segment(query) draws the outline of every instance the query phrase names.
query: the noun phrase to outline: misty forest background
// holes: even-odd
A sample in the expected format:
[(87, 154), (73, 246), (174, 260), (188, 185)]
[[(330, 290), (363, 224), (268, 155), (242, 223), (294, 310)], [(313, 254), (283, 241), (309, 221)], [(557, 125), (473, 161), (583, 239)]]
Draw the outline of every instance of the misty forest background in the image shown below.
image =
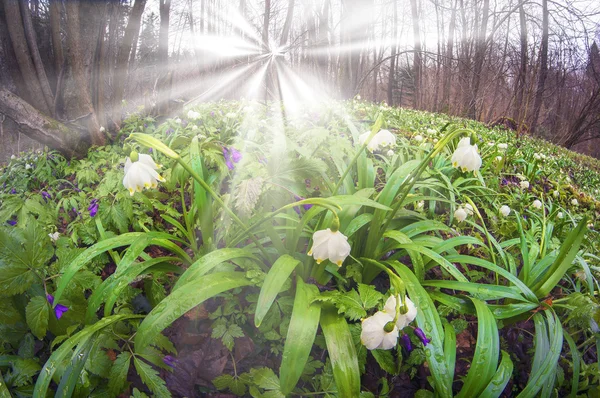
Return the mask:
[(280, 79), (301, 79), (311, 86), (321, 88), (333, 98), (351, 98), (359, 95), (364, 99), (394, 105), (473, 118), (491, 124), (500, 123), (515, 130), (515, 134), (529, 134), (600, 158), (600, 5), (590, 0), (254, 0), (148, 0), (122, 1), (0, 0), (0, 162), (27, 148), (38, 148), (44, 143), (70, 156), (83, 156), (90, 145), (103, 145), (115, 134), (129, 113), (138, 112), (159, 118), (179, 112), (188, 100), (234, 99), (248, 94), (246, 85), (271, 56), (279, 58), (289, 73), (266, 72), (263, 87), (254, 94), (257, 99), (278, 99)]

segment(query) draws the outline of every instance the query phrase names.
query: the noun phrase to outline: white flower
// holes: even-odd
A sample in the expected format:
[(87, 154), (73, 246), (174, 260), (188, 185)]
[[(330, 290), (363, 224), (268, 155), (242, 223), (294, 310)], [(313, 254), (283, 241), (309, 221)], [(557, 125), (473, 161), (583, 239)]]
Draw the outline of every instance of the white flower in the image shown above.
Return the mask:
[(59, 232), (55, 232), (53, 233), (49, 233), (48, 235), (53, 242), (56, 242), (58, 239), (60, 235), (60, 233)]
[(439, 140), (437, 138), (432, 141), (434, 142), (432, 143), (437, 144)]
[(498, 156), (494, 159), (498, 162), (502, 161), (502, 156)]
[(199, 114), (201, 113), (191, 110), (189, 110), (187, 114), (187, 118), (192, 120), (199, 119), (201, 115)]
[(391, 332), (387, 333), (384, 329), (387, 323), (393, 321), (394, 316), (382, 311), (379, 311), (372, 316), (362, 320), (361, 342), (368, 350), (381, 349), (391, 349), (396, 346), (399, 334), (398, 327), (394, 326)]
[(574, 198), (574, 199), (571, 200), (571, 204), (574, 206), (577, 206), (578, 204), (578, 200)]
[(468, 203), (464, 205), (464, 208), (468, 215), (473, 215), (474, 211), (474, 210), (471, 204)]
[(457, 209), (454, 214), (454, 218), (459, 222), (463, 222), (467, 217), (468, 215), (466, 211), (461, 207)]
[(15, 160), (16, 158), (17, 157), (13, 154), (12, 156), (11, 154), (11, 160)]
[(99, 132), (103, 133), (104, 131), (105, 133), (105, 128), (102, 126), (100, 126)]
[(179, 124), (183, 123), (182, 122), (180, 118), (176, 118), (174, 121), (175, 123)]
[(504, 205), (502, 206), (501, 206), (500, 210), (499, 210), (501, 214), (505, 217), (506, 217), (510, 214), (511, 210), (509, 206), (505, 205)]
[(553, 192), (553, 196), (556, 198), (558, 198), (560, 194), (558, 190), (554, 190)]
[(419, 210), (423, 210), (424, 208), (424, 204), (426, 203), (422, 200), (423, 201), (417, 201), (415, 205), (416, 209)]
[(489, 141), (487, 145), (490, 146), (490, 147), (495, 145), (495, 142), (491, 141), (490, 143)]
[(544, 155), (539, 153), (535, 153), (534, 155), (534, 159), (539, 160), (545, 159), (547, 157)]
[(427, 129), (427, 134), (432, 135), (436, 133), (436, 130), (432, 129)]
[(564, 215), (563, 212), (559, 212), (558, 211), (557, 216), (559, 219), (563, 219)]
[(360, 95), (356, 95), (355, 99), (357, 100), (361, 100), (361, 96)]
[(328, 259), (339, 266), (341, 266), (344, 260), (349, 256), (351, 249), (350, 245), (347, 241), (348, 238), (339, 231), (333, 232), (328, 228), (325, 230), (316, 231), (313, 235), (313, 245), (307, 254), (313, 256), (319, 265), (323, 260)]
[(529, 189), (530, 185), (531, 184), (527, 181), (525, 180), (520, 182), (520, 187), (523, 189)]
[(29, 164), (26, 164), (25, 169), (28, 170), (32, 168), (33, 167)]
[(230, 112), (226, 114), (225, 117), (229, 119), (232, 119), (237, 117), (237, 114), (232, 112)]
[(504, 150), (508, 148), (508, 144), (504, 143), (500, 143), (497, 145), (498, 149)]
[(592, 222), (589, 222), (587, 225), (587, 226), (589, 229), (593, 229), (594, 225)]
[(196, 125), (194, 125), (191, 127), (192, 131), (196, 131), (198, 128), (198, 126)]
[(476, 172), (480, 169), (482, 162), (481, 158), (478, 153), (477, 145), (470, 145), (470, 137), (465, 137), (460, 140), (456, 149), (453, 154), (451, 159), (453, 167), (460, 168), (464, 171), (472, 171)]
[(125, 175), (123, 181), (123, 185), (128, 189), (131, 196), (136, 192), (141, 192), (145, 188), (157, 188), (157, 181), (165, 181), (163, 177), (156, 172), (157, 166), (150, 155), (144, 154), (139, 154), (139, 160), (135, 162), (131, 162), (129, 156), (126, 160), (125, 167)]
[[(371, 140), (367, 146), (368, 150), (372, 152), (378, 151), (382, 147), (391, 147), (396, 145), (396, 137), (390, 131), (386, 130), (380, 130)], [(371, 133), (372, 132), (365, 132), (359, 136), (359, 144), (362, 145), (365, 143)]]
[(416, 135), (414, 138), (414, 140), (418, 142), (422, 142), (424, 140), (423, 136), (419, 135)]
[[(405, 295), (406, 301), (407, 312), (404, 314), (400, 313), (396, 322), (396, 327), (401, 330), (414, 320), (418, 312), (416, 307), (414, 303)], [(392, 318), (395, 317), (396, 311), (396, 300), (400, 301), (399, 305), (401, 309), (403, 305), (402, 299), (398, 296), (390, 296), (387, 300), (383, 312), (389, 314)]]
[(542, 207), (542, 203), (541, 201), (536, 199), (536, 200), (533, 201), (532, 206), (537, 209), (541, 209)]
[(388, 150), (387, 152), (387, 156), (390, 157), (392, 157), (394, 155), (394, 151), (392, 150)]

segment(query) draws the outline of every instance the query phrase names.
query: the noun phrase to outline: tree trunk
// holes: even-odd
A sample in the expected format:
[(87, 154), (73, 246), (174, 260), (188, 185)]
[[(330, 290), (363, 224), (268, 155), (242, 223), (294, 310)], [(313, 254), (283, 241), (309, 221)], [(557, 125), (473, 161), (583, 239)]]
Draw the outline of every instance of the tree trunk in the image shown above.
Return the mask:
[(79, 13), (79, 2), (73, 1), (67, 1), (65, 5), (67, 16), (67, 41), (69, 49), (68, 54), (69, 65), (70, 64), (75, 85), (75, 89), (73, 93), (74, 99), (79, 104), (78, 109), (82, 114), (77, 116), (86, 116), (92, 144), (100, 146), (105, 144), (105, 136), (100, 130), (100, 126), (98, 122), (92, 102), (87, 76), (84, 64), (84, 55), (81, 44)]
[(27, 89), (26, 98), (38, 109), (44, 113), (51, 114), (50, 109), (44, 99), (44, 95), (38, 79), (35, 67), (32, 61), (27, 43), (18, 2), (13, 0), (4, 0), (4, 8), (6, 19), (6, 23), (11, 40), (13, 48), (25, 86)]
[(528, 59), (527, 37), (526, 18), (522, 2), (519, 7), (520, 35), (520, 65), (517, 78), (515, 91), (516, 97), (513, 110), (513, 119), (518, 123), (518, 131), (521, 131), (520, 127), (525, 116), (522, 109), (526, 82), (527, 65)]
[(549, 20), (548, 4), (548, 0), (542, 0), (543, 11), (542, 26), (542, 36), (540, 54), (540, 67), (534, 103), (532, 119), (530, 128), (531, 134), (534, 134), (538, 124), (538, 120), (542, 104), (543, 95), (545, 87), (545, 83), (548, 73), (548, 18)]
[(113, 123), (119, 128), (121, 120), (121, 103), (124, 97), (125, 89), (128, 73), (128, 63), (134, 39), (140, 28), (141, 18), (146, 4), (146, 0), (136, 0), (129, 16), (128, 22), (117, 56), (114, 81), (113, 85), (112, 112)]
[(414, 81), (414, 87), (413, 108), (418, 109), (421, 104), (421, 97), (422, 63), (420, 33), (420, 24), (417, 4), (417, 0), (410, 0), (413, 23), (414, 49), (413, 65)]
[(282, 35), (280, 41), (280, 46), (282, 47), (287, 43), (289, 34), (291, 27), (293, 18), (295, 1), (293, 0), (289, 0), (287, 13), (282, 32)]
[(394, 100), (393, 91), (396, 84), (395, 80), (396, 68), (397, 37), (398, 25), (397, 0), (393, 0), (393, 9), (392, 36), (391, 54), (390, 65), (390, 69), (388, 78), (387, 97), (388, 105), (394, 107)]
[(451, 77), (453, 62), (452, 62), (454, 42), (454, 37), (456, 26), (456, 10), (457, 4), (455, 1), (451, 14), (449, 26), (447, 47), (444, 62), (443, 84), (442, 103), (442, 112), (450, 113), (450, 99)]
[(467, 112), (467, 116), (472, 119), (477, 119), (477, 103), (483, 68), (487, 46), (487, 42), (486, 38), (487, 34), (487, 24), (489, 16), (489, 0), (483, 0), (483, 5), (480, 30), (479, 30), (476, 41), (476, 50), (475, 54), (473, 75), (470, 93), (470, 99)]
[[(60, 76), (63, 68), (64, 58), (61, 34), (61, 13), (60, 8), (61, 4), (60, 0), (51, 0), (49, 6), (50, 22), (52, 41), (52, 46), (54, 58), (55, 76)], [(57, 97), (60, 97), (60, 91), (61, 89), (58, 84), (58, 78), (55, 93), (55, 102)]]
[(20, 132), (35, 140), (55, 149), (68, 158), (85, 156), (89, 147), (89, 143), (84, 139), (85, 135), (85, 131), (79, 131), (69, 127), (43, 114), (25, 101), (12, 93), (6, 89), (0, 88), (0, 113), (6, 116), (17, 124)]
[(170, 81), (169, 58), (168, 60), (169, 52), (168, 43), (171, 0), (160, 0), (159, 10), (160, 16), (159, 44), (158, 51), (158, 67), (160, 71), (158, 87), (158, 113), (161, 115), (167, 115), (169, 111), (170, 89)]

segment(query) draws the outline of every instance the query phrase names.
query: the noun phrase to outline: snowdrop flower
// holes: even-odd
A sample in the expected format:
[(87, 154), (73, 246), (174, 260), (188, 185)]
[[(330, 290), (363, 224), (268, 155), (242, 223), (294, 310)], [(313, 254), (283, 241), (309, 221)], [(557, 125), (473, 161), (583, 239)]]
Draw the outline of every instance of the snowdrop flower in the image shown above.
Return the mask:
[(554, 190), (553, 192), (553, 196), (556, 198), (558, 198), (560, 194), (558, 190)]
[(158, 167), (155, 163), (150, 155), (144, 154), (139, 154), (137, 161), (132, 162), (129, 156), (126, 160), (125, 167), (125, 175), (123, 180), (123, 184), (129, 191), (132, 197), (136, 191), (140, 192), (145, 188), (157, 188), (157, 181), (165, 181), (163, 177), (159, 175), (156, 171)]
[(194, 131), (198, 130), (198, 126), (197, 125), (193, 125), (191, 128), (193, 132)]
[(574, 199), (571, 200), (571, 204), (574, 206), (577, 206), (578, 204), (578, 200), (574, 198)]
[[(367, 146), (368, 150), (371, 152), (379, 151), (380, 147), (391, 147), (396, 145), (396, 137), (390, 131), (386, 130), (380, 130), (371, 140)], [(365, 143), (371, 133), (372, 132), (365, 132), (359, 136), (359, 144), (362, 145)]]
[(356, 95), (355, 99), (357, 100), (361, 100), (361, 96), (360, 95)]
[(532, 206), (537, 209), (541, 209), (542, 207), (542, 203), (541, 201), (536, 199), (536, 200), (533, 201)]
[(563, 219), (564, 217), (564, 216), (563, 212), (559, 212), (558, 211), (557, 216), (559, 219)]
[(395, 325), (390, 332), (386, 332), (385, 328), (388, 323), (393, 321), (394, 316), (382, 311), (379, 311), (372, 316), (362, 320), (361, 342), (368, 350), (381, 349), (389, 350), (395, 347), (398, 339), (399, 333), (398, 329)]
[(232, 112), (230, 112), (226, 114), (225, 117), (229, 119), (232, 119), (237, 117), (237, 114)]
[(15, 160), (16, 159), (16, 155), (12, 154), (14, 155), (11, 155), (11, 160)]
[(501, 162), (502, 160), (502, 156), (498, 156), (494, 159), (498, 162)]
[(402, 311), (403, 304), (402, 300), (399, 295), (395, 296), (390, 296), (387, 300), (385, 304), (383, 312), (388, 313), (393, 319), (396, 314), (396, 308), (397, 300), (399, 300), (400, 312), (398, 315), (398, 318), (396, 322), (396, 327), (400, 330), (409, 325), (416, 317), (418, 311), (414, 303), (405, 295), (406, 303), (406, 308), (407, 312), (403, 314)]
[(182, 120), (180, 118), (176, 118), (174, 121), (175, 123), (180, 124), (182, 123)]
[(387, 151), (387, 155), (388, 157), (392, 157), (394, 155), (394, 151), (390, 149), (390, 150)]
[(495, 142), (491, 141), (490, 143), (489, 141), (487, 145), (490, 146), (490, 147), (495, 145)]
[(498, 149), (504, 150), (508, 148), (508, 144), (504, 143), (500, 143), (497, 145)]
[(471, 204), (468, 203), (464, 205), (464, 208), (468, 216), (473, 215), (474, 211), (474, 210)]
[(49, 233), (48, 235), (52, 241), (52, 242), (56, 242), (58, 239), (60, 235), (60, 233), (59, 232), (55, 232), (53, 233)]
[(104, 133), (105, 131), (105, 130), (104, 126), (100, 126), (99, 131), (99, 132)]
[(506, 217), (510, 214), (511, 210), (509, 206), (505, 205), (504, 205), (502, 206), (501, 206), (500, 210), (499, 210), (501, 214), (505, 217)]
[(466, 211), (461, 207), (457, 209), (454, 214), (454, 218), (459, 222), (463, 222), (467, 217), (468, 215)]
[(26, 164), (25, 169), (28, 170), (32, 168), (33, 167), (29, 164)]
[(525, 180), (520, 182), (520, 187), (523, 189), (529, 189), (530, 185), (531, 184), (527, 181)]
[(423, 136), (419, 135), (418, 135), (414, 137), (414, 140), (418, 142), (422, 142), (424, 140)]
[(345, 259), (349, 256), (351, 249), (350, 245), (347, 241), (348, 238), (339, 231), (332, 231), (329, 227), (325, 230), (316, 231), (313, 235), (313, 245), (307, 254), (310, 256), (312, 255), (316, 260), (318, 264), (327, 259), (336, 264), (340, 267)]
[(460, 140), (456, 149), (453, 154), (451, 159), (453, 167), (462, 169), (462, 171), (472, 171), (476, 172), (480, 169), (482, 162), (481, 158), (478, 153), (477, 145), (470, 145), (470, 137), (465, 137)]
[(420, 211), (424, 209), (424, 206), (425, 202), (423, 201), (417, 201), (415, 205), (415, 208)]
[(200, 117), (200, 113), (192, 110), (189, 110), (187, 114), (187, 118), (192, 120), (199, 119)]
[(427, 129), (427, 134), (432, 135), (436, 133), (436, 130), (432, 129)]
[(440, 141), (436, 138), (436, 139), (433, 140), (433, 143), (436, 144)]

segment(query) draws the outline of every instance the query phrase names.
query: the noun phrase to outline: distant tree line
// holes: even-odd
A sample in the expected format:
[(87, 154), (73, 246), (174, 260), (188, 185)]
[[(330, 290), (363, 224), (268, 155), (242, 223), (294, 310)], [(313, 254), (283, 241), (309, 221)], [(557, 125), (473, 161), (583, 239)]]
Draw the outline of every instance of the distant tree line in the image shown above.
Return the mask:
[[(119, 128), (127, 112), (135, 111), (163, 117), (178, 109), (182, 102), (199, 96), (206, 99), (233, 98), (244, 94), (239, 88), (267, 62), (261, 54), (277, 53), (291, 69), (321, 82), (334, 97), (350, 98), (360, 93), (364, 98), (394, 105), (464, 116), (490, 123), (508, 120), (519, 134), (531, 134), (599, 156), (600, 128), (600, 53), (597, 40), (600, 6), (588, 1), (514, 0), (137, 0), (126, 1), (0, 0), (0, 121), (7, 126), (70, 156), (82, 156), (90, 145), (103, 145)], [(265, 73), (264, 98), (277, 98), (282, 85), (273, 66)], [(218, 53), (232, 43), (244, 43), (253, 50)], [(220, 81), (228, 87), (215, 86)]]

